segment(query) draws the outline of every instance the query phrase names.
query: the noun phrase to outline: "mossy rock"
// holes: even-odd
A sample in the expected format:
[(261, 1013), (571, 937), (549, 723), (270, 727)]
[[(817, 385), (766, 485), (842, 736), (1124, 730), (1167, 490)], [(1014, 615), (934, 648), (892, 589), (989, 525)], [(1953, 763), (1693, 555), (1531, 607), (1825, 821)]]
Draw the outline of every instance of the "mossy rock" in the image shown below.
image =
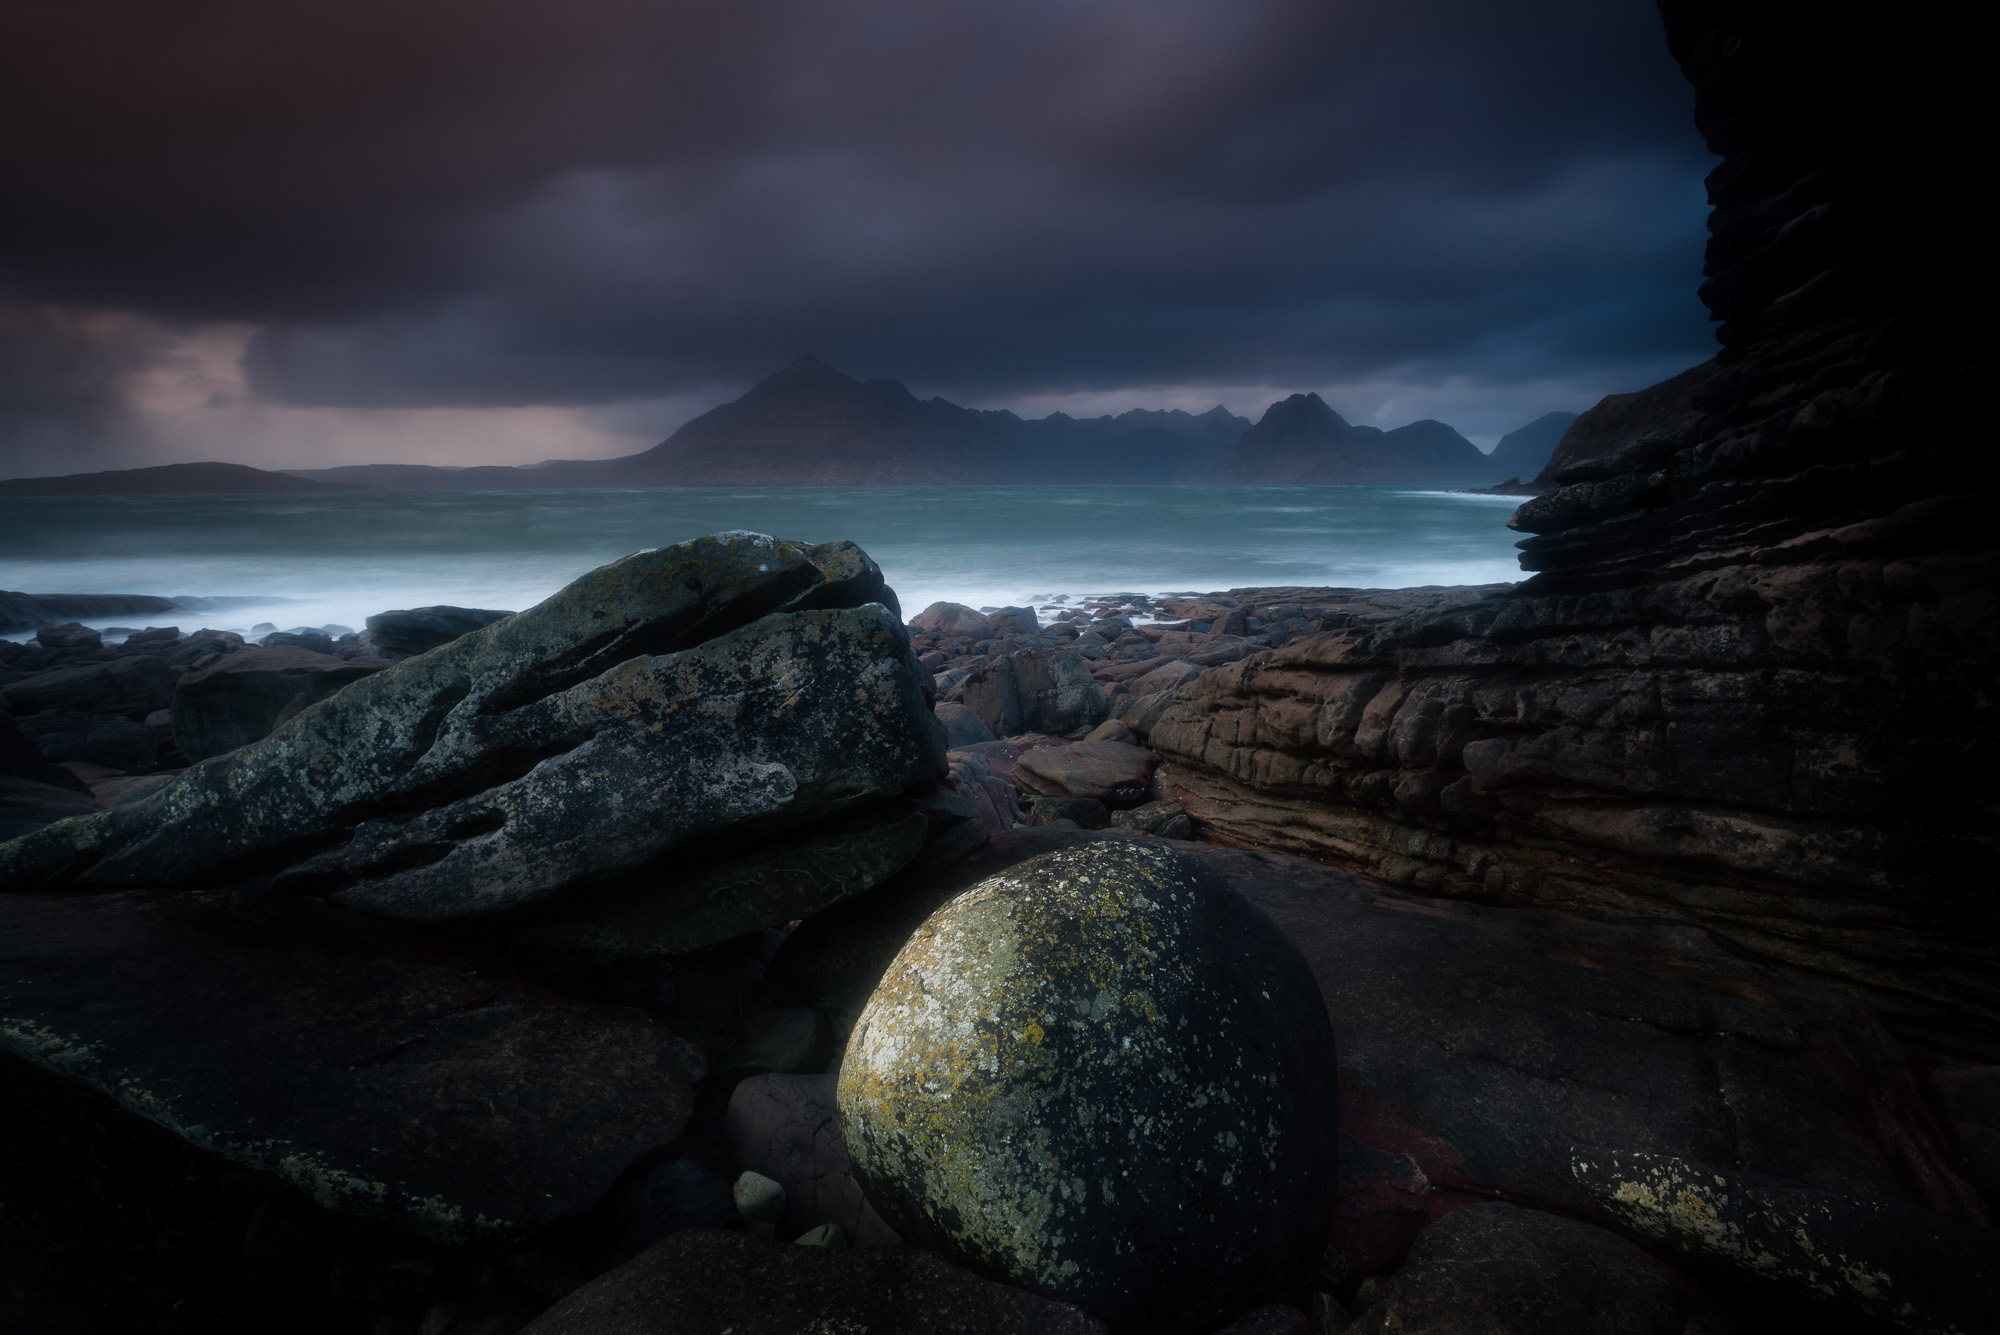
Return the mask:
[(1324, 1241), (1337, 1162), (1334, 1035), (1307, 963), (1260, 912), (1171, 848), (1112, 841), (1040, 856), (984, 881), (935, 912), (903, 947), (864, 1010), (842, 1065), (838, 1091), (844, 1137), (870, 1200), (898, 1230), (972, 1268), (1083, 1308), (1121, 1330), (1207, 1331), (1259, 1302), (1292, 1294)]

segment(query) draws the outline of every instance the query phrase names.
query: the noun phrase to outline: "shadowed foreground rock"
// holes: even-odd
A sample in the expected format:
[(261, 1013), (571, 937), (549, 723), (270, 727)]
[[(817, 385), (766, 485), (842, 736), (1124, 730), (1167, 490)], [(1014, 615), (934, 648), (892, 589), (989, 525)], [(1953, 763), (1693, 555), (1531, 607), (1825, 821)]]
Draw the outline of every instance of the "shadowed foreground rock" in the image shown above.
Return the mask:
[(294, 1182), (321, 1206), (456, 1244), (495, 1245), (530, 1237), (595, 1208), (632, 1160), (677, 1136), (694, 1103), (688, 1082), (704, 1070), (700, 1053), (631, 1010), (555, 998), (459, 964), (325, 954), (264, 941), (222, 906), (118, 892), (104, 895), (0, 895), (0, 1050), (82, 1083), (207, 1150)]
[(724, 1125), (737, 1165), (774, 1179), (784, 1187), (787, 1213), (779, 1236), (793, 1239), (822, 1224), (837, 1224), (856, 1248), (896, 1245), (902, 1240), (871, 1208), (856, 1177), (839, 1126), (834, 1075), (763, 1074), (742, 1082), (731, 1097)]
[[(1499, 1198), (1572, 1214), (1621, 1230), (1631, 1225), (1573, 1170), (1576, 1146), (1611, 1145), (1738, 1174), (1746, 1168), (1797, 1189), (1847, 1198), (1859, 1216), (1930, 1218), (1950, 1237), (1986, 1237), (1987, 1208), (1962, 1172), (1898, 1045), (1848, 992), (1800, 985), (1687, 924), (1605, 924), (1558, 911), (1463, 905), (1406, 895), (1295, 857), (1179, 843), (1174, 847), (1259, 906), (1311, 963), (1339, 1049), (1342, 1144), (1337, 1208), (1321, 1279), (1336, 1287), (1393, 1265), (1421, 1226), (1467, 1204)], [(895, 940), (966, 885), (1052, 849), (1095, 847), (1127, 836), (1067, 829), (1020, 829), (1002, 835), (961, 867), (903, 881), (806, 924), (772, 963), (773, 1000), (849, 1015), (871, 972), (886, 970)], [(1897, 1250), (1914, 1292), (1949, 1291), (1963, 1256)], [(1729, 1273), (1742, 1262), (1719, 1254), (1702, 1264)], [(1815, 1290), (1801, 1283), (1788, 1300), (1812, 1299)]]
[(902, 949), (863, 1012), (841, 1067), (838, 1095), (846, 1142), (869, 1199), (898, 1230), (978, 1269), (1082, 1307), (1120, 1330), (1207, 1331), (1262, 1301), (1291, 1295), (1323, 1241), (1335, 1164), (1333, 1038), (1307, 968), (1262, 916), (1164, 844), (1112, 841), (1045, 855), (982, 883), (933, 914)]
[(1355, 1335), (1703, 1335), (1721, 1329), (1706, 1319), (1685, 1287), (1637, 1247), (1614, 1234), (1570, 1219), (1496, 1203), (1463, 1207), (1421, 1234), (1404, 1266), (1353, 1327)]
[(676, 1235), (563, 1300), (524, 1330), (523, 1335), (799, 1335), (803, 1332), (865, 1332), (869, 1335), (1102, 1335), (1104, 1326), (1071, 1307), (974, 1276), (928, 1253), (903, 1247), (844, 1252), (770, 1241), (746, 1233), (692, 1230)]

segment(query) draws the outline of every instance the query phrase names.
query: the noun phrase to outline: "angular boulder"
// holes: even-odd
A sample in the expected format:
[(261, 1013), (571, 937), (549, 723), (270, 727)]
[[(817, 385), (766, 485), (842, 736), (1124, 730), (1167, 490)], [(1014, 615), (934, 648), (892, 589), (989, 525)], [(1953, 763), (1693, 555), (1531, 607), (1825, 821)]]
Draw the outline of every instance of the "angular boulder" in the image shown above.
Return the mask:
[(837, 1091), (845, 1140), (869, 1200), (898, 1231), (970, 1266), (1091, 1312), (1117, 1328), (1205, 1332), (1260, 1302), (1292, 1294), (1324, 1242), (1336, 1163), (1334, 1039), (1309, 968), (1261, 914), (1164, 845), (1108, 842), (1040, 857), (986, 881), (937, 910), (902, 948), (862, 1013), (842, 1064)]
[(742, 1232), (691, 1230), (678, 1234), (566, 1297), (523, 1330), (522, 1335), (787, 1335), (797, 1332), (908, 1332), (912, 1335), (1103, 1335), (1104, 1326), (1075, 1309), (968, 1273), (926, 1252), (904, 1248), (840, 1251), (773, 1241)]
[(1138, 677), (1130, 683), (1131, 695), (1144, 696), (1159, 692), (1171, 692), (1202, 675), (1202, 667), (1180, 659), (1174, 659)]
[(524, 906), (573, 890), (641, 890), (691, 867), (667, 855), (688, 842), (754, 819), (765, 832), (858, 813), (934, 780), (944, 757), (924, 688), (878, 568), (849, 543), (808, 548), (755, 534), (731, 533), (637, 554), (584, 576), (539, 606), (352, 684), (226, 760), (198, 766), (153, 798), (0, 847), (0, 878), (16, 885), (208, 885), (252, 873), (397, 917), (441, 919)]
[(74, 622), (41, 627), (34, 638), (39, 644), (52, 649), (96, 649), (102, 647), (102, 632)]
[[(557, 751), (521, 777), (399, 823), (362, 822), (342, 844), (295, 865), (282, 880), (372, 912), (432, 921), (492, 914), (550, 900), (573, 888), (638, 892), (671, 885), (692, 869), (670, 856), (680, 846), (752, 822), (769, 831), (884, 803), (934, 779), (939, 748), (926, 702), (901, 660), (907, 652), (899, 627), (883, 608), (878, 607), (775, 615), (679, 653), (633, 659), (586, 683), (493, 720), (481, 741), (520, 753)], [(920, 817), (905, 859), (921, 847)]]
[(997, 737), (1006, 738), (1029, 732), (1063, 734), (1104, 721), (1107, 704), (1081, 653), (1074, 648), (1028, 648), (994, 660), (965, 678), (951, 693), (975, 713)]
[(1033, 607), (1001, 607), (987, 616), (992, 635), (1031, 635), (1041, 629), (1039, 619)]
[(1038, 747), (1024, 753), (1013, 769), (1014, 784), (1028, 791), (1050, 797), (1092, 798), (1111, 806), (1132, 807), (1143, 801), (1157, 758), (1145, 749), (1127, 742), (1102, 740)]
[(965, 705), (949, 700), (939, 702), (935, 708), (936, 716), (946, 731), (949, 746), (954, 748), (998, 740), (992, 731), (981, 718)]
[(182, 678), (172, 693), (171, 722), (175, 743), (189, 761), (200, 761), (247, 745), (268, 736), (281, 721), (388, 666), (386, 660), (343, 660), (330, 654), (294, 645), (270, 645), (234, 654)]
[(963, 638), (977, 641), (991, 638), (994, 632), (991, 624), (985, 615), (966, 605), (938, 601), (912, 617), (909, 623), (912, 628), (925, 633)]
[(447, 605), (435, 605), (421, 608), (388, 611), (368, 617), (360, 640), (365, 650), (374, 656), (394, 660), (415, 656), (512, 615), (511, 611), (465, 608)]
[(974, 802), (981, 826), (990, 834), (1002, 833), (1021, 823), (1023, 816), (1014, 788), (994, 772), (985, 755), (977, 751), (954, 748), (948, 755), (949, 774), (946, 782), (956, 792)]

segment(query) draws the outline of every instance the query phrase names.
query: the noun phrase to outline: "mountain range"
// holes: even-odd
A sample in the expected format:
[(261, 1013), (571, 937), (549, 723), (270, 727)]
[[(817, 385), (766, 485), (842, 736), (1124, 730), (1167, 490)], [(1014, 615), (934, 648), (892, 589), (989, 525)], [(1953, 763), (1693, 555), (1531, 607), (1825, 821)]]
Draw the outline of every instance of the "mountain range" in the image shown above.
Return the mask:
[[(287, 470), (266, 477), (381, 490), (523, 490), (733, 485), (1246, 483), (1253, 484), (1350, 483), (1469, 487), (1501, 481), (1503, 467), (1446, 424), (1428, 419), (1390, 430), (1348, 423), (1316, 394), (1297, 394), (1271, 405), (1255, 425), (1219, 406), (1204, 413), (1135, 409), (1115, 416), (1024, 419), (1011, 411), (970, 409), (939, 398), (919, 399), (897, 380), (859, 381), (806, 355), (754, 385), (746, 393), (685, 423), (662, 443), (637, 454), (606, 460), (557, 460), (525, 467), (382, 464)], [(168, 468), (0, 483), (0, 494), (189, 490), (187, 470), (248, 469), (224, 465), (175, 465), (184, 473), (167, 480)], [(1546, 453), (1556, 442), (1540, 440), (1563, 414), (1552, 414), (1506, 438)], [(250, 485), (217, 473), (211, 491), (281, 490), (285, 483)]]

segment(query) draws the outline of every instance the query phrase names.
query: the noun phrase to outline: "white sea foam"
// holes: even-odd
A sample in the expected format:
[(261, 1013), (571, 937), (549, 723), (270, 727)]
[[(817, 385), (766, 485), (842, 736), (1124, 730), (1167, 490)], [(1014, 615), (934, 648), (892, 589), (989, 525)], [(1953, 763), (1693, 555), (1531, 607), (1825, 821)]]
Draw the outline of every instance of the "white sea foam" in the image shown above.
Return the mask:
[(907, 614), (940, 600), (988, 607), (1105, 595), (1292, 585), (1376, 587), (1497, 582), (1520, 578), (1506, 517), (1518, 500), (1393, 487), (1094, 487), (696, 489), (616, 492), (357, 494), (326, 497), (79, 497), (0, 502), (0, 587), (34, 593), (143, 593), (232, 599), (200, 611), (102, 620), (94, 624), (181, 623), (182, 629), (361, 625), (372, 612), (438, 603), (519, 610), (546, 597), (587, 570), (636, 550), (735, 528), (807, 541), (852, 538), (882, 565)]

